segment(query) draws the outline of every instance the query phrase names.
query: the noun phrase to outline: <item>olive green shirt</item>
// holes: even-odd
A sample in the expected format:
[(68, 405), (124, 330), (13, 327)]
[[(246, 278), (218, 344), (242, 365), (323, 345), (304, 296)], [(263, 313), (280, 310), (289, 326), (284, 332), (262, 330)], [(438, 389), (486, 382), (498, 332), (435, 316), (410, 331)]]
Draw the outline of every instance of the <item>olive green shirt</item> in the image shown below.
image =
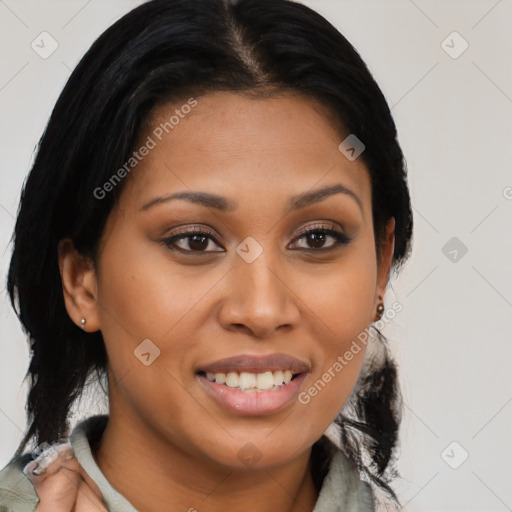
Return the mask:
[[(355, 467), (341, 451), (334, 449), (329, 464), (329, 468), (325, 477), (313, 512), (374, 512), (374, 501), (372, 491), (368, 483), (361, 480)], [(76, 425), (70, 437), (70, 443), (80, 464), (99, 487), (108, 510), (114, 512), (138, 512), (133, 505), (110, 484), (97, 465), (91, 453), (91, 442), (101, 435), (108, 420), (108, 415), (98, 415), (90, 417)], [(32, 460), (31, 454), (27, 453), (14, 459), (0, 471), (0, 512), (36, 512), (37, 505), (39, 500), (31, 481), (23, 472), (23, 468)]]

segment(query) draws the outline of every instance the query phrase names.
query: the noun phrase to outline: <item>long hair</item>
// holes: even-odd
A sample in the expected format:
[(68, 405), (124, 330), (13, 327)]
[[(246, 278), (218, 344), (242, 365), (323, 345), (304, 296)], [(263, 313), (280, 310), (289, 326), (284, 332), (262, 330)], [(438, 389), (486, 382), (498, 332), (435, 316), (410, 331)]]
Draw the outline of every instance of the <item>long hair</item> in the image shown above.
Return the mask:
[[(397, 132), (386, 100), (361, 57), (344, 36), (319, 14), (304, 5), (289, 0), (241, 0), (235, 3), (219, 0), (152, 0), (130, 11), (105, 31), (93, 44), (72, 73), (58, 99), (37, 148), (35, 161), (23, 188), (13, 237), (14, 247), (7, 280), (8, 295), (30, 342), (31, 358), (27, 375), (31, 382), (27, 403), (28, 429), (15, 454), (20, 455), (31, 439), (52, 444), (68, 434), (70, 409), (91, 375), (104, 375), (107, 368), (107, 356), (101, 332), (84, 333), (70, 319), (65, 309), (57, 253), (58, 241), (70, 237), (78, 251), (94, 260), (108, 215), (120, 197), (126, 179), (100, 201), (94, 194), (129, 158), (150, 111), (162, 103), (218, 91), (233, 91), (265, 98), (281, 92), (295, 92), (322, 103), (340, 128), (340, 138), (352, 133), (366, 145), (361, 157), (370, 173), (372, 192), (372, 213), (377, 255), (381, 249), (387, 221), (393, 217), (396, 223), (393, 267), (397, 271), (409, 254), (412, 232), (412, 216), (403, 155), (397, 140)], [(352, 417), (339, 417), (345, 453), (379, 485), (388, 489), (384, 475), (396, 443), (399, 415), (393, 404), (398, 392), (394, 366), (388, 361), (361, 377), (364, 391), (358, 396)], [(373, 464), (362, 464), (364, 450)], [(356, 442), (354, 431), (362, 433)]]
[(402, 413), (402, 397), (398, 382), (397, 365), (391, 356), (387, 344), (387, 340), (377, 327), (371, 326), (369, 333), (363, 366), (354, 390), (334, 422), (339, 428), (340, 446), (343, 451), (353, 462), (368, 482), (375, 485), (384, 492), (377, 496), (383, 508), (391, 504), (385, 499), (388, 495), (399, 505), (398, 498), (389, 483), (399, 475), (395, 465), (399, 429)]

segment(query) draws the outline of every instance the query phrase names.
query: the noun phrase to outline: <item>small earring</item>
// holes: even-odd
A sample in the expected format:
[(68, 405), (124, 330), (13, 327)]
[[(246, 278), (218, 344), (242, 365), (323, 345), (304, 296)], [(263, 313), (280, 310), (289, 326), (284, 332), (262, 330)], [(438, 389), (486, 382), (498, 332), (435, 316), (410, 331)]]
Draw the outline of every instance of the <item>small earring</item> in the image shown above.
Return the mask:
[[(376, 309), (378, 318), (379, 319), (381, 318), (383, 313), (385, 309), (383, 302), (380, 302), (377, 307)], [(379, 300), (382, 301), (382, 296), (378, 296)]]
[(81, 327), (84, 330), (85, 329), (86, 319), (82, 317), (80, 321)]

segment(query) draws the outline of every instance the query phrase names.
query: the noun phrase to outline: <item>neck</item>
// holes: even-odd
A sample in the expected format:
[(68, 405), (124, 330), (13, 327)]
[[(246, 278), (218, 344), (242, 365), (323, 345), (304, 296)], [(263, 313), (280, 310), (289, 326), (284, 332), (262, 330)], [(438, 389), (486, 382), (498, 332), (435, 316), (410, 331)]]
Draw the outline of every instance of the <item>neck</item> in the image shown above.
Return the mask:
[(125, 420), (118, 421), (111, 415), (102, 437), (92, 449), (96, 463), (112, 486), (119, 492), (136, 508), (145, 512), (160, 512), (164, 510), (175, 510), (221, 512), (233, 510), (267, 511), (270, 503), (274, 509), (285, 512), (303, 512), (312, 511), (318, 498), (311, 471), (311, 448), (285, 465), (263, 470), (241, 470), (231, 468), (198, 458), (175, 445), (146, 430), (142, 433), (133, 423)]

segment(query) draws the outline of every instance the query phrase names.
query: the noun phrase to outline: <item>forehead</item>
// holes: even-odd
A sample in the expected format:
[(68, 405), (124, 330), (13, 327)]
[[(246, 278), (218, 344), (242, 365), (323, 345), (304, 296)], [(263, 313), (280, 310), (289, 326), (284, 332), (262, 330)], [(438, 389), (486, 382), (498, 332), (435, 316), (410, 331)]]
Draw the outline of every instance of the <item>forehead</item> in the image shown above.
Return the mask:
[(293, 196), (321, 186), (340, 183), (351, 189), (365, 202), (371, 201), (369, 173), (361, 159), (350, 161), (337, 148), (347, 134), (334, 121), (325, 106), (311, 99), (300, 95), (284, 94), (263, 99), (232, 92), (214, 92), (195, 98), (159, 105), (149, 116), (135, 149), (144, 146), (151, 147), (130, 175), (124, 202), (136, 203), (139, 207), (143, 201), (162, 194), (176, 191), (197, 190), (218, 193), (240, 200), (247, 204), (253, 201), (261, 206), (267, 201), (284, 196)]

